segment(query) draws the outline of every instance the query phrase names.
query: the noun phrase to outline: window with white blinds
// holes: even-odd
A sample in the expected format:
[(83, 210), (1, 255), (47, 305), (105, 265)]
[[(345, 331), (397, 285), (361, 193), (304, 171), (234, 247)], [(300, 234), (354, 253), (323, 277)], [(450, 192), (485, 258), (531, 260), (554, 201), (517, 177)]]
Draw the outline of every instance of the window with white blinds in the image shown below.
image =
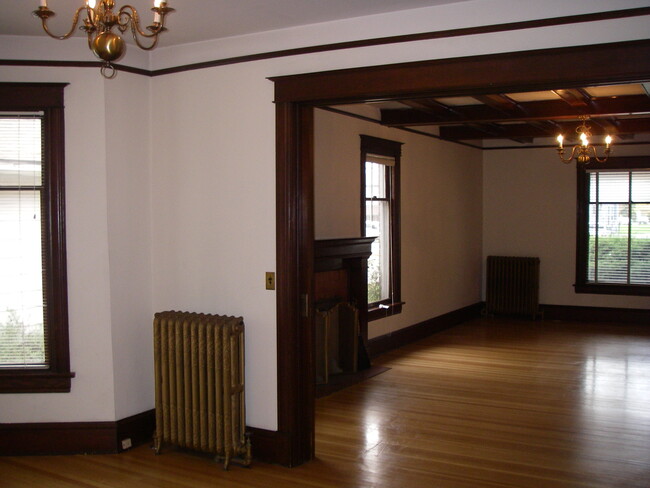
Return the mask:
[(580, 293), (595, 293), (641, 295), (650, 295), (650, 157), (610, 157), (606, 163), (578, 168), (578, 231), (576, 291)]
[(9, 115), (0, 114), (0, 367), (47, 367), (46, 322), (44, 313), (42, 233), (41, 204), (43, 188), (42, 173), (42, 112), (31, 114)]
[(67, 278), (65, 227), (65, 148), (64, 83), (0, 83), (0, 393), (54, 393), (69, 392), (74, 374), (70, 369), (70, 359), (68, 327)]
[(589, 207), (588, 282), (600, 283), (650, 285), (650, 170), (610, 171), (588, 170), (589, 180)]

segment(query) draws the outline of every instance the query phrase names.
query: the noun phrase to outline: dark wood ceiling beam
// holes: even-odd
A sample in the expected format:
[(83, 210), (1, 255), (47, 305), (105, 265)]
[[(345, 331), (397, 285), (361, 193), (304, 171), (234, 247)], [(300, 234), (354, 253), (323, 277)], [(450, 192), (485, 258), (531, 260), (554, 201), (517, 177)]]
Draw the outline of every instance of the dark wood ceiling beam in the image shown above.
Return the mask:
[(523, 112), (521, 105), (504, 94), (495, 94), (493, 95), (477, 95), (473, 97), (480, 102), (507, 115), (522, 114)]
[[(445, 126), (440, 128), (440, 137), (444, 139), (455, 140), (494, 139), (514, 139), (544, 137), (550, 137), (556, 135), (559, 131), (570, 141), (578, 139), (575, 130), (578, 124), (574, 123), (562, 123), (559, 130), (541, 129), (528, 124), (508, 124), (500, 127), (504, 128), (500, 131), (492, 130), (490, 134), (484, 130), (479, 130), (474, 127), (460, 126)], [(610, 135), (619, 137), (627, 134), (650, 133), (650, 119), (625, 119), (620, 121), (615, 133), (611, 133)], [(604, 136), (608, 134), (603, 128), (594, 124), (587, 124), (591, 126), (591, 132), (593, 136)]]
[(528, 121), (527, 123), (532, 126), (540, 130), (550, 133), (557, 133), (560, 129), (560, 125), (554, 121), (546, 120), (535, 120), (533, 121)]
[(478, 123), (499, 122), (509, 120), (518, 121), (575, 119), (578, 115), (603, 116), (609, 116), (645, 112), (650, 112), (650, 97), (643, 95), (628, 95), (615, 98), (606, 98), (593, 100), (588, 108), (575, 109), (562, 100), (555, 100), (520, 103), (521, 111), (518, 115), (507, 115), (492, 108), (484, 105), (469, 105), (452, 107), (455, 114), (451, 114), (442, 119), (439, 112), (434, 116), (418, 110), (398, 109), (381, 110), (381, 123), (388, 126), (404, 126), (437, 125), (464, 123)]
[[(602, 129), (603, 133), (611, 135), (615, 134), (621, 139), (626, 140), (630, 140), (634, 138), (634, 134), (625, 133), (621, 133), (620, 129), (621, 125), (618, 119), (607, 117), (609, 118), (600, 118), (592, 120), (587, 121), (587, 125), (593, 126), (594, 125), (598, 126)], [(591, 134), (595, 133), (592, 126)]]
[(620, 124), (618, 120), (611, 118), (597, 118), (599, 119), (590, 120), (586, 121), (587, 125), (592, 127), (591, 133), (594, 133), (593, 127), (594, 125), (600, 127), (605, 133), (610, 134), (619, 133)]
[(444, 104), (433, 99), (413, 99), (411, 100), (401, 100), (400, 103), (417, 111), (423, 112), (431, 115), (439, 120), (445, 120), (450, 117), (458, 118), (462, 118), (463, 115), (450, 106)]
[(495, 124), (475, 124), (467, 127), (472, 128), (484, 134), (481, 139), (489, 138), (504, 139), (509, 139), (522, 144), (533, 143), (533, 137), (511, 137), (506, 126)]
[(589, 107), (592, 101), (591, 98), (587, 92), (580, 88), (573, 89), (566, 89), (552, 90), (556, 94), (571, 107), (575, 109), (583, 109)]

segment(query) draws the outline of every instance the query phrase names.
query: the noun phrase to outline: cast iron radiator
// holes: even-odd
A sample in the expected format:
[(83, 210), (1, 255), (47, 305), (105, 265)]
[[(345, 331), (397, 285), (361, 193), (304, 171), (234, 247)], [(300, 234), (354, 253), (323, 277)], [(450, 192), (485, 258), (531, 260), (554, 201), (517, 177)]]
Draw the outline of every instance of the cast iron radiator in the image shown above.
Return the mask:
[(534, 320), (539, 312), (539, 277), (540, 259), (536, 257), (487, 256), (486, 298), (485, 314), (496, 314), (531, 315)]
[(244, 372), (244, 326), (242, 318), (184, 312), (169, 311), (154, 314), (154, 350), (156, 431), (154, 437), (155, 451), (159, 454), (162, 443), (167, 443), (181, 447), (214, 454), (224, 462), (224, 470), (236, 458), (247, 467), (251, 461), (251, 445), (245, 430)]

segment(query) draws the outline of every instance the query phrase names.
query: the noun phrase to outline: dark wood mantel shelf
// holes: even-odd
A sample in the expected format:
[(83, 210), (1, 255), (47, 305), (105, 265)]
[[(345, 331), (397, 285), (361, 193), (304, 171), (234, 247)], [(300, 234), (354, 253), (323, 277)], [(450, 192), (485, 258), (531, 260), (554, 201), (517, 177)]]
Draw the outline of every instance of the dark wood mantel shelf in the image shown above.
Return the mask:
[(367, 260), (371, 254), (371, 245), (375, 238), (373, 237), (356, 237), (354, 238), (344, 238), (336, 239), (316, 240), (314, 249), (315, 259), (315, 268), (316, 272), (336, 269), (340, 269), (343, 265), (343, 260), (350, 259), (363, 259)]

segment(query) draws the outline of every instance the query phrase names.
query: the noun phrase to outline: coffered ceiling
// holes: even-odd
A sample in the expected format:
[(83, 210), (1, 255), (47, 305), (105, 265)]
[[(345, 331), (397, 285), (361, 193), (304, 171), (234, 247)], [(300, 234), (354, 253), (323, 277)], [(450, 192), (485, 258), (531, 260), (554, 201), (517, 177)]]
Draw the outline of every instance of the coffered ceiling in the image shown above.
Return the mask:
[(386, 126), (416, 130), (436, 135), (443, 139), (485, 148), (494, 147), (520, 147), (553, 144), (556, 136), (562, 133), (569, 143), (577, 140), (576, 128), (579, 123), (579, 116), (585, 115), (589, 117), (588, 125), (595, 140), (608, 134), (613, 136), (615, 144), (650, 142), (650, 83), (633, 83), (627, 84), (576, 87), (572, 88), (561, 87), (546, 91), (495, 93), (471, 96), (431, 98), (412, 98), (395, 101), (367, 104), (362, 108), (358, 106), (337, 106), (333, 109), (371, 117)]

